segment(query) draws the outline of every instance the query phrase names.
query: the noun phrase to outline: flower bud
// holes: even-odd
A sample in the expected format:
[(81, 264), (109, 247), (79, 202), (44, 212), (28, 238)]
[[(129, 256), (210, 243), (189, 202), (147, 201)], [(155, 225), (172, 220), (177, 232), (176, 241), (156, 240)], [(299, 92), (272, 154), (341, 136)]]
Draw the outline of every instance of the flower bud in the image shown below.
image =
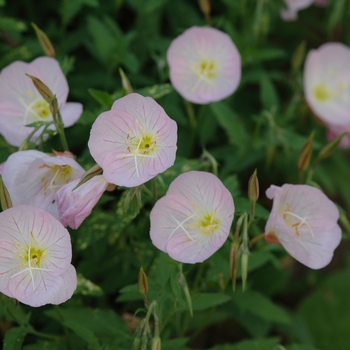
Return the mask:
[(121, 77), (122, 81), (122, 85), (127, 95), (133, 92), (133, 90), (131, 84), (129, 80), (122, 69), (120, 67), (119, 69), (119, 73)]
[(140, 293), (144, 296), (148, 293), (148, 279), (146, 274), (144, 271), (142, 266), (141, 265), (140, 271), (138, 277), (138, 288)]
[(137, 336), (138, 337), (135, 337), (133, 342), (132, 349), (133, 350), (139, 350), (141, 345), (141, 338)]
[(298, 46), (293, 54), (291, 64), (294, 71), (298, 71), (300, 68), (302, 64), (305, 57), (306, 49), (306, 42), (304, 39)]
[(2, 179), (2, 177), (0, 174), (0, 199), (1, 207), (3, 211), (12, 207), (12, 202), (8, 191)]
[(248, 185), (248, 197), (250, 201), (255, 202), (258, 200), (259, 196), (259, 183), (257, 175), (257, 170), (256, 168), (254, 172), (252, 175), (249, 180)]
[(211, 11), (211, 7), (210, 0), (199, 0), (199, 5), (201, 10), (203, 14), (207, 16), (209, 15)]
[(151, 350), (161, 350), (161, 339), (160, 337), (156, 337), (152, 339), (152, 345)]
[(304, 145), (299, 155), (298, 165), (298, 169), (303, 172), (304, 171), (306, 171), (309, 165), (311, 159), (312, 151), (313, 140), (314, 136), (314, 132), (311, 133), (311, 134)]
[(99, 165), (95, 164), (95, 165), (85, 172), (81, 178), (81, 179), (79, 182), (72, 190), (73, 191), (92, 178), (96, 175), (98, 175), (102, 172), (102, 168)]
[(50, 103), (52, 99), (54, 96), (50, 89), (39, 79), (29, 74), (25, 74), (31, 79), (32, 79), (33, 83), (37, 90), (47, 103)]
[(35, 31), (41, 47), (46, 55), (50, 57), (55, 57), (55, 51), (53, 46), (51, 42), (47, 36), (36, 24), (32, 23), (31, 23)]
[(244, 292), (246, 288), (246, 284), (248, 273), (248, 266), (249, 256), (249, 252), (248, 250), (243, 248), (243, 252), (241, 258), (241, 264), (242, 282), (242, 288)]
[(235, 240), (231, 245), (230, 256), (230, 262), (231, 274), (232, 284), (233, 290), (235, 290), (237, 275), (240, 262), (241, 254), (242, 253), (240, 249), (239, 250), (239, 245), (238, 241)]
[(330, 156), (333, 152), (338, 146), (342, 139), (347, 133), (345, 132), (339, 135), (334, 139), (330, 142), (325, 145), (320, 151), (318, 156), (318, 160), (322, 160)]

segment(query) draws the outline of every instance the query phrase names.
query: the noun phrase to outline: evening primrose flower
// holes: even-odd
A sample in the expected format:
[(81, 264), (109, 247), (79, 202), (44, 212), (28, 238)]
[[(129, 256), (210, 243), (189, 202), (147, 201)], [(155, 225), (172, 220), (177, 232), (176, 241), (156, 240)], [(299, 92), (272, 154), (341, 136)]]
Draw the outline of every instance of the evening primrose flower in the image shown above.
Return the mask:
[(107, 189), (108, 183), (102, 175), (97, 175), (92, 178), (77, 188), (73, 191), (77, 184), (79, 183), (80, 179), (77, 179), (60, 188), (57, 192), (55, 197), (58, 207), (60, 222), (65, 226), (69, 226), (76, 230), (90, 213), (106, 189)]
[(241, 60), (240, 55), (235, 45), (227, 34), (214, 28), (202, 27), (191, 27), (173, 41), (170, 46), (167, 52), (167, 59), (170, 69), (170, 79), (172, 84), (179, 94), (189, 101), (200, 104), (205, 104), (216, 101), (222, 100), (232, 94), (237, 88), (239, 84), (241, 76)]
[(186, 263), (194, 263), (201, 262), (208, 258), (222, 246), (228, 237), (234, 214), (234, 203), (231, 194), (218, 178), (211, 173), (196, 171), (191, 171), (180, 175), (172, 182), (165, 196), (157, 201), (150, 214), (151, 227), (150, 236), (153, 243), (157, 248), (167, 253), (175, 260)]
[(335, 204), (331, 201), (318, 189), (314, 187), (306, 185), (298, 185), (284, 184), (281, 188), (273, 185), (267, 189), (266, 194), (269, 199), (273, 199), (273, 207), (265, 228), (265, 237), (268, 242), (281, 243), (290, 255), (303, 264), (313, 269), (319, 269), (325, 266), (331, 261), (335, 248), (339, 245), (341, 238), (341, 230), (337, 223), (339, 216), (339, 212)]
[(77, 279), (75, 269), (71, 264), (72, 252), (69, 232), (52, 216), (42, 209), (33, 206), (21, 205), (6, 210), (0, 213), (0, 292), (25, 304), (36, 307), (48, 304), (61, 304), (71, 297), (77, 285)]
[(307, 56), (304, 71), (304, 83), (305, 97), (310, 107), (316, 116), (327, 126), (344, 126), (350, 124), (350, 48), (341, 43), (327, 43), (315, 50), (311, 50)]
[(175, 160), (177, 135), (177, 127), (176, 122), (169, 118), (162, 107), (150, 97), (144, 97), (134, 92), (114, 102), (112, 109), (99, 115), (92, 127), (88, 144), (92, 156), (103, 171), (103, 175), (107, 181), (118, 186), (133, 187), (141, 185), (173, 165)]
[(305, 9), (306, 8), (310, 6), (316, 0), (284, 0), (287, 7), (286, 9), (281, 9), (280, 14), (283, 20), (288, 21), (293, 21), (297, 20), (298, 16), (297, 14), (299, 10)]
[(62, 118), (65, 127), (69, 127), (75, 123), (82, 113), (82, 105), (79, 103), (66, 103), (69, 89), (66, 79), (58, 63), (54, 58), (44, 57), (39, 57), (30, 63), (26, 63), (21, 61), (17, 61), (4, 68), (0, 74), (0, 131), (8, 143), (14, 146), (19, 146), (33, 130), (33, 128), (24, 126), (37, 121), (53, 121), (49, 105), (38, 92), (30, 78), (26, 74), (31, 75), (39, 79), (56, 95)]
[(61, 155), (55, 156), (46, 154), (42, 152), (33, 150), (15, 152), (7, 159), (2, 172), (3, 181), (9, 192), (13, 206), (24, 204), (33, 205), (46, 210), (57, 219), (59, 219), (57, 204), (55, 200), (56, 192), (63, 186), (76, 179), (80, 179), (85, 171), (72, 157), (65, 155)]

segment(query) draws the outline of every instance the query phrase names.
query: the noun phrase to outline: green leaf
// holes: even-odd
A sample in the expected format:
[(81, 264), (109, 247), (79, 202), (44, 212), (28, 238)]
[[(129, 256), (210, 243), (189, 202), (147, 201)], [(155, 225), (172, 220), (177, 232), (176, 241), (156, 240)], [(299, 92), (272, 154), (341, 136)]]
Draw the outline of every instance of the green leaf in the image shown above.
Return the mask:
[[(3, 30), (8, 31), (21, 32), (26, 30), (27, 29), (27, 25), (25, 23), (14, 18), (1, 16), (0, 19), (0, 30), (5, 31)], [(2, 6), (1, 2), (0, 5), (1, 6)]]
[(259, 340), (260, 339), (252, 340), (245, 340), (234, 345), (224, 345), (216, 346), (212, 348), (209, 349), (212, 350), (279, 350), (275, 347), (279, 344), (279, 338), (271, 338), (267, 339), (263, 339)]
[(327, 278), (325, 282), (317, 288), (301, 302), (298, 311), (299, 315), (301, 315), (313, 336), (315, 345), (324, 350), (339, 350), (348, 349), (350, 342), (350, 316), (348, 311), (350, 308), (350, 270), (346, 270), (337, 273), (333, 272), (331, 276)]
[(66, 25), (78, 14), (84, 4), (92, 7), (97, 7), (99, 3), (99, 0), (73, 0), (75, 1), (67, 0), (62, 0), (62, 4), (61, 5), (60, 10), (62, 17), (62, 21), (64, 25)]
[(143, 300), (143, 297), (139, 291), (138, 286), (138, 284), (134, 284), (132, 285), (128, 285), (119, 290), (120, 295), (117, 297), (116, 301), (119, 302), (132, 301), (139, 300)]
[(285, 350), (322, 350), (319, 348), (317, 348), (313, 346), (309, 345), (296, 344), (292, 344), (285, 347)]
[(241, 312), (248, 312), (259, 317), (267, 321), (286, 324), (290, 322), (290, 318), (287, 312), (281, 307), (271, 302), (267, 297), (260, 293), (255, 291), (249, 291), (249, 290), (243, 293), (241, 292), (236, 292), (232, 294), (232, 298), (233, 302), (237, 305)]
[[(239, 213), (246, 212), (250, 213), (250, 203), (249, 199), (245, 198), (235, 198), (235, 202), (236, 212)], [(262, 206), (258, 203), (256, 203), (255, 212), (255, 217), (260, 218), (267, 220), (269, 216), (269, 211)]]
[[(194, 311), (205, 310), (225, 303), (231, 300), (231, 296), (220, 293), (199, 293), (197, 294), (192, 295), (192, 306)], [(179, 310), (183, 310), (187, 309), (183, 307)]]
[(247, 133), (239, 115), (227, 104), (223, 102), (217, 102), (210, 105), (210, 106), (219, 124), (225, 131), (229, 139), (229, 143), (236, 145), (239, 149), (243, 150), (245, 145), (248, 138)]
[(134, 91), (146, 97), (151, 97), (154, 99), (158, 99), (170, 93), (174, 90), (172, 86), (171, 85), (167, 83), (168, 84), (163, 84), (155, 85), (150, 87), (146, 87), (142, 89)]
[(89, 349), (94, 350), (100, 350), (102, 349), (97, 338), (94, 334), (93, 331), (91, 331), (85, 327), (80, 324), (78, 324), (74, 321), (66, 320), (66, 321), (62, 323), (67, 327), (69, 328), (76, 334), (87, 342), (88, 346)]
[(21, 350), (22, 348), (22, 344), (25, 337), (28, 332), (28, 329), (23, 327), (13, 327), (6, 332), (5, 335), (3, 343), (3, 349), (6, 350)]
[(267, 110), (271, 110), (273, 108), (278, 108), (280, 104), (276, 89), (275, 88), (269, 76), (265, 72), (261, 72), (260, 79), (260, 98), (263, 108)]
[(282, 58), (282, 57), (286, 56), (286, 51), (279, 48), (266, 48), (258, 47), (260, 48), (255, 47), (255, 48), (248, 46), (247, 48), (242, 51), (242, 65), (249, 64), (260, 62), (265, 60), (270, 61), (274, 59)]
[(93, 89), (88, 89), (89, 94), (104, 108), (107, 110), (110, 110), (114, 102), (114, 100), (109, 93), (108, 93), (104, 91)]
[(190, 348), (186, 347), (186, 344), (189, 340), (189, 338), (176, 338), (178, 339), (174, 339), (162, 341), (161, 349), (164, 350), (180, 350), (178, 349), (185, 350)]
[(84, 295), (97, 296), (95, 297), (101, 296), (104, 294), (102, 289), (100, 287), (84, 277), (82, 274), (78, 273), (77, 277), (77, 281), (78, 283), (77, 288), (75, 292), (75, 294), (80, 294)]

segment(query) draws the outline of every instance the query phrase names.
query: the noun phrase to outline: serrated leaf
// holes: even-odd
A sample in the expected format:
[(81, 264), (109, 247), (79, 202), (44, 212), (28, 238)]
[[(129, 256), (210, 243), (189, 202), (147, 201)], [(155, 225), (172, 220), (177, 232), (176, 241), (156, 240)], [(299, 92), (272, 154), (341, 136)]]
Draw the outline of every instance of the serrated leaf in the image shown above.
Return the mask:
[(22, 344), (25, 337), (28, 332), (28, 329), (23, 327), (13, 327), (6, 332), (5, 335), (3, 343), (3, 349), (6, 350), (21, 350), (22, 348)]

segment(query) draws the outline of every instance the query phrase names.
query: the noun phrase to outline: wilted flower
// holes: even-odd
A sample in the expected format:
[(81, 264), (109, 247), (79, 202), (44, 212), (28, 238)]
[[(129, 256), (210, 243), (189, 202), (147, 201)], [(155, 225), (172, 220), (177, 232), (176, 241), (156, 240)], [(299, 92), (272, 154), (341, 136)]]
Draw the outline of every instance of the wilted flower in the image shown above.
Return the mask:
[(167, 59), (170, 69), (170, 79), (173, 86), (183, 97), (189, 101), (200, 104), (205, 104), (216, 101), (222, 100), (232, 94), (237, 88), (239, 84), (241, 76), (241, 60), (239, 52), (229, 36), (225, 33), (213, 28), (203, 27), (191, 27), (173, 41), (170, 46), (167, 52)]
[(339, 212), (335, 204), (331, 201), (317, 188), (306, 185), (296, 185), (284, 184), (281, 188), (273, 185), (266, 191), (267, 198), (274, 200), (272, 209), (265, 228), (265, 237), (267, 241), (281, 243), (290, 255), (300, 262), (309, 267), (315, 269), (319, 269), (325, 266), (331, 261), (335, 248), (339, 245), (341, 238), (341, 230), (337, 223), (339, 216)]
[(294, 21), (298, 19), (297, 13), (298, 11), (306, 8), (310, 6), (315, 0), (284, 0), (287, 7), (287, 9), (281, 9), (280, 13), (283, 20), (288, 21)]
[(304, 83), (305, 97), (310, 107), (316, 116), (324, 123), (328, 126), (344, 126), (350, 124), (350, 48), (340, 43), (327, 43), (315, 50), (311, 50), (306, 59), (304, 71)]
[(82, 105), (79, 103), (66, 103), (69, 89), (66, 79), (58, 63), (55, 59), (47, 57), (40, 57), (29, 63), (18, 61), (14, 62), (2, 70), (0, 74), (0, 127), (1, 133), (9, 144), (15, 146), (19, 146), (34, 129), (30, 127), (25, 127), (25, 125), (38, 121), (53, 121), (49, 105), (43, 98), (36, 89), (32, 81), (26, 74), (30, 74), (45, 83), (57, 98), (64, 125), (66, 127), (72, 126), (82, 113)]
[(61, 304), (71, 297), (77, 285), (77, 279), (75, 270), (71, 263), (72, 252), (69, 232), (55, 218), (45, 211), (37, 207), (21, 205), (6, 210), (0, 213), (0, 290), (3, 294), (16, 299), (25, 304), (35, 307), (47, 304)]
[(69, 226), (76, 230), (90, 213), (108, 186), (108, 183), (102, 175), (99, 175), (92, 178), (77, 188), (73, 191), (74, 187), (79, 183), (80, 179), (77, 179), (60, 188), (57, 192), (55, 198), (58, 206), (58, 210), (61, 223), (65, 226)]
[(99, 115), (92, 127), (88, 146), (94, 159), (103, 170), (103, 174), (107, 181), (119, 186), (132, 187), (141, 185), (173, 165), (175, 160), (177, 136), (177, 124), (169, 118), (162, 107), (149, 97), (144, 97), (136, 93), (132, 93), (114, 102), (112, 109)]
[(150, 232), (151, 240), (156, 247), (165, 252), (175, 260), (186, 263), (192, 263), (201, 262), (208, 258), (222, 246), (228, 237), (234, 214), (234, 206), (232, 195), (217, 177), (211, 173), (195, 171), (191, 171), (180, 175), (172, 182), (165, 196), (157, 201), (150, 214), (151, 227)]
[(13, 206), (24, 204), (32, 205), (46, 210), (57, 219), (59, 219), (57, 204), (55, 200), (56, 192), (63, 186), (72, 181), (81, 177), (84, 173), (84, 170), (73, 158), (66, 155), (58, 156), (52, 156), (36, 150), (28, 150), (14, 153), (7, 159), (2, 172), (3, 181), (9, 192)]

